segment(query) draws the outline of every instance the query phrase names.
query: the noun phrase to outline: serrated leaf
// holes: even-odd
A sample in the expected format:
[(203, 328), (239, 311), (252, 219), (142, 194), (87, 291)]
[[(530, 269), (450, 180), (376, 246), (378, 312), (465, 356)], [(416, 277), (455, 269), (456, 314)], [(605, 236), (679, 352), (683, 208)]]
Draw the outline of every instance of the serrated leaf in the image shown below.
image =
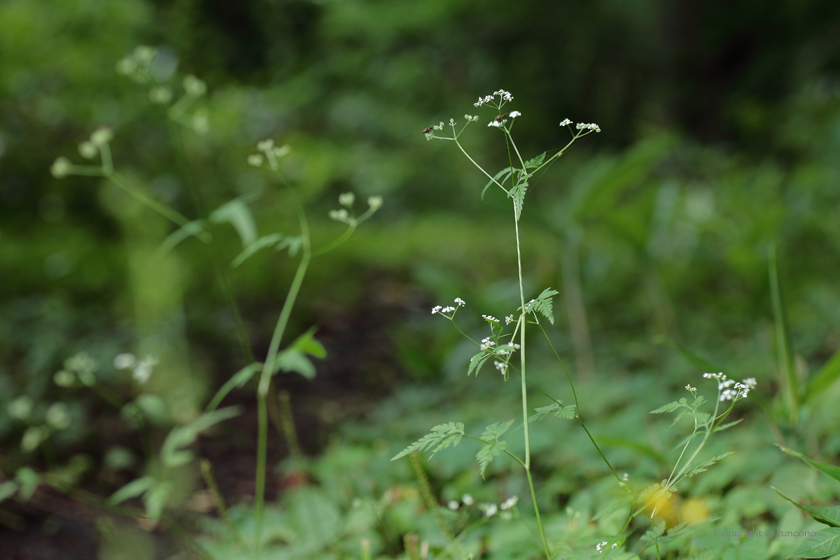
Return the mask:
[(711, 415), (705, 412), (694, 412), (693, 415), (698, 427), (705, 427), (711, 419)]
[(733, 454), (735, 452), (727, 452), (711, 458), (701, 463), (696, 466), (685, 475), (690, 478), (699, 473), (704, 472), (718, 461), (728, 456)]
[(742, 418), (735, 421), (725, 424), (719, 426), (715, 428), (714, 427), (713, 433), (714, 433), (726, 430), (742, 422), (744, 418)]
[(249, 209), (242, 199), (238, 198), (224, 204), (212, 212), (208, 218), (214, 223), (229, 223), (234, 227), (242, 242), (243, 246), (247, 247), (257, 239), (257, 231), (254, 219)]
[(475, 371), (476, 377), (484, 364), (491, 355), (483, 351), (475, 355), (471, 358), (468, 370), (468, 377)]
[(521, 212), (528, 186), (528, 182), (519, 182), (511, 188), (508, 193), (508, 196), (513, 198), (514, 200), (515, 215), (517, 220), (520, 218)]
[[(553, 326), (554, 323), (553, 308), (552, 297), (560, 293), (551, 288), (547, 288), (541, 292), (539, 296), (525, 305), (524, 313), (538, 312), (547, 318)], [(522, 310), (521, 306), (518, 310)]]
[(649, 412), (653, 414), (658, 414), (668, 412), (672, 412), (684, 407), (690, 410), (692, 408), (688, 406), (686, 398), (683, 397), (677, 401), (672, 402), (665, 405)]
[(494, 423), (486, 427), (480, 439), (485, 443), (477, 453), (476, 458), (480, 468), (480, 473), (483, 479), (486, 471), (487, 467), (493, 459), (506, 449), (507, 445), (505, 441), (499, 441), (499, 437), (509, 430), (514, 420), (502, 423)]
[(546, 419), (550, 414), (563, 419), (575, 419), (575, 405), (566, 406), (562, 405), (562, 400), (548, 405), (534, 409), (536, 413), (528, 418), (528, 422), (531, 423)]
[(436, 453), (450, 446), (457, 446), (464, 434), (464, 427), (463, 423), (458, 423), (451, 422), (433, 427), (429, 433), (410, 445), (405, 449), (390, 460), (393, 461), (403, 457), (415, 451), (420, 451), (431, 450), (431, 454), (429, 458), (433, 457)]
[(805, 558), (822, 558), (836, 554), (840, 551), (840, 528), (836, 527), (831, 527), (817, 532), (816, 535), (808, 537), (790, 556)]
[(496, 174), (482, 189), (481, 198), (483, 201), (486, 190), (492, 185), (497, 183), (502, 184), (509, 178), (511, 174), (515, 169), (511, 167), (503, 169)]
[(807, 504), (800, 504), (784, 494), (776, 488), (771, 486), (780, 496), (791, 503), (799, 509), (807, 514), (817, 521), (835, 527), (840, 527), (840, 506), (828, 507), (821, 507), (811, 506)]
[(536, 168), (540, 166), (544, 160), (547, 152), (543, 152), (543, 153), (531, 159), (524, 162), (524, 167), (527, 169), (531, 169)]
[(270, 247), (281, 242), (285, 238), (284, 234), (278, 233), (270, 234), (257, 239), (245, 247), (245, 248), (231, 263), (232, 267), (236, 268), (258, 251), (264, 248)]
[(836, 480), (840, 481), (840, 467), (815, 461), (800, 453), (785, 447), (779, 445), (780, 449), (784, 452), (800, 459)]

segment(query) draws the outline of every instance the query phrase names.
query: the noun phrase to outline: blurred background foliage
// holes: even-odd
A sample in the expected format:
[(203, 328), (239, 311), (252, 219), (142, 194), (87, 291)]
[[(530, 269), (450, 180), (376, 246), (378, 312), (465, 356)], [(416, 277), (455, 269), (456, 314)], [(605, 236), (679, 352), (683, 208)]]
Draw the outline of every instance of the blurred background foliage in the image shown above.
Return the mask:
[[(97, 378), (127, 397), (131, 381), (109, 365), (120, 351), (164, 353), (159, 376), (148, 389), (164, 399), (163, 425), (189, 419), (224, 380), (244, 365), (224, 297), (212, 273), (212, 253), (191, 238), (161, 261), (153, 253), (173, 228), (99, 178), (73, 176), (58, 182), (48, 171), (58, 155), (81, 161), (76, 148), (101, 123), (113, 125), (115, 168), (140, 188), (195, 220), (234, 197), (248, 198), (260, 234), (295, 231), (294, 215), (278, 184), (245, 163), (256, 142), (268, 136), (293, 148), (285, 168), (310, 208), (316, 242), (326, 242), (342, 230), (325, 216), (341, 192), (384, 196), (386, 205), (347, 245), (312, 268), (293, 321), (296, 334), (317, 323), (328, 353), (314, 382), (287, 376), (279, 384), (291, 391), (305, 452), (317, 455), (335, 437), (366, 444), (388, 440), (392, 454), (432, 424), (457, 417), (495, 418), (482, 407), (500, 391), (464, 378), (468, 350), (446, 324), (428, 314), (429, 306), (463, 296), (471, 313), (509, 314), (516, 307), (515, 250), (507, 202), (491, 193), (482, 201), (483, 178), (447, 143), (424, 141), (422, 128), (475, 112), (475, 99), (501, 87), (514, 93), (519, 146), (532, 155), (566, 145), (561, 119), (598, 123), (603, 131), (584, 140), (533, 182), (523, 213), (527, 289), (557, 288), (555, 344), (585, 385), (604, 434), (632, 439), (661, 400), (644, 396), (693, 381), (703, 361), (734, 376), (755, 376), (768, 403), (781, 388), (775, 353), (767, 251), (776, 246), (798, 376), (803, 384), (840, 346), (840, 3), (828, 1), (540, 2), (315, 0), (311, 1), (7, 0), (0, 5), (0, 421), (1, 455), (42, 468), (81, 453), (102, 465), (108, 446), (127, 436), (107, 421), (119, 412), (83, 390), (57, 387), (52, 380), (67, 358), (84, 351), (98, 363)], [(263, 354), (295, 266), (287, 256), (264, 250), (228, 274), (257, 355)], [(150, 101), (148, 89), (115, 72), (117, 62), (142, 43), (159, 49), (152, 75), (178, 92), (183, 75), (196, 74), (209, 86), (195, 110), (210, 123), (205, 134), (183, 132), (184, 161), (179, 162), (164, 108)], [(54, 435), (50, 454), (24, 453), (19, 443), (27, 428), (42, 423), (52, 403), (64, 402), (72, 423)], [(469, 130), (465, 142), (491, 170), (505, 166), (501, 137), (480, 125)], [(840, 449), (833, 413), (808, 437), (816, 453), (835, 456)], [(231, 261), (242, 248), (233, 228), (217, 227), (221, 259)], [(434, 466), (442, 480), (451, 480), (471, 459)], [(570, 493), (575, 475), (545, 475), (558, 493)], [(23, 395), (34, 403), (25, 418), (8, 410)], [(546, 442), (534, 446), (564, 464), (571, 464)], [(463, 403), (466, 390), (489, 393), (481, 403)], [(481, 324), (464, 316), (464, 329), (479, 332)], [(598, 395), (608, 379), (619, 393)], [(546, 367), (545, 382), (564, 387)], [(286, 455), (281, 442), (272, 457)]]

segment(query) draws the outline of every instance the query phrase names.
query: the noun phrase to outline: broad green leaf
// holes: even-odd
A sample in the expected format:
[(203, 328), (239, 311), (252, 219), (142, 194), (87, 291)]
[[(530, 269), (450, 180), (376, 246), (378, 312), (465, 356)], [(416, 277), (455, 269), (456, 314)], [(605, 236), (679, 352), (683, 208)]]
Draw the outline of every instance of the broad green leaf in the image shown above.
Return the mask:
[(18, 491), (19, 485), (15, 482), (11, 480), (0, 483), (0, 503), (12, 496)]
[(781, 497), (790, 502), (799, 509), (807, 514), (817, 521), (835, 527), (840, 527), (840, 506), (830, 507), (821, 507), (811, 506), (807, 504), (800, 504), (784, 494), (776, 488), (771, 486)]
[(562, 405), (562, 400), (548, 405), (534, 409), (536, 413), (528, 418), (528, 422), (531, 423), (542, 420), (550, 415), (553, 415), (559, 418), (566, 419), (575, 419), (575, 405), (566, 406)]
[(235, 388), (242, 388), (256, 373), (260, 371), (262, 364), (258, 363), (253, 363), (244, 367), (235, 374), (221, 387), (208, 405), (206, 410), (207, 412), (215, 410), (224, 398)]
[(829, 388), (840, 378), (840, 349), (838, 349), (831, 358), (812, 378), (808, 386), (806, 394), (803, 398), (803, 402), (809, 401)]
[(836, 527), (831, 527), (817, 532), (816, 535), (809, 537), (792, 553), (791, 557), (812, 558), (823, 558), (840, 552), (840, 528)]
[(326, 351), (322, 344), (315, 339), (314, 335), (317, 330), (317, 327), (311, 327), (310, 329), (301, 335), (290, 344), (288, 348), (294, 349), (306, 354), (322, 359), (326, 357)]
[(431, 450), (430, 459), (438, 452), (450, 446), (457, 446), (464, 434), (464, 427), (463, 423), (458, 423), (450, 422), (433, 427), (430, 432), (419, 440), (413, 443), (401, 452), (391, 459), (391, 461), (401, 458), (415, 451), (420, 451)]
[(687, 403), (687, 399), (684, 397), (676, 401), (667, 404), (650, 412), (650, 413), (657, 414), (668, 412), (672, 412), (684, 407), (691, 410)]
[(794, 364), (794, 353), (792, 345), (792, 341), (789, 330), (783, 290), (779, 280), (775, 245), (769, 251), (769, 274), (774, 320), (774, 325), (777, 361), (777, 366), (783, 375), (783, 392), (789, 408), (792, 424), (796, 425), (798, 421), (800, 399), (798, 390), (799, 384), (797, 380)]
[(147, 516), (153, 520), (158, 521), (162, 514), (165, 506), (172, 492), (172, 482), (165, 481), (154, 484), (144, 496), (144, 502), (146, 509)]
[(840, 467), (812, 460), (804, 455), (800, 453), (777, 444), (780, 449), (786, 453), (799, 458), (805, 462), (836, 480), (840, 481)]
[(231, 224), (237, 232), (242, 242), (243, 246), (247, 247), (257, 239), (257, 229), (252, 215), (246, 204), (240, 197), (224, 204), (211, 213), (209, 219), (214, 223), (222, 223), (227, 222)]
[(475, 457), (479, 465), (482, 478), (484, 478), (487, 467), (493, 459), (506, 449), (507, 445), (505, 441), (500, 441), (498, 438), (509, 430), (515, 420), (511, 420), (503, 423), (495, 423), (487, 426), (480, 439), (485, 443)]
[(117, 504), (131, 498), (137, 497), (147, 491), (156, 481), (150, 476), (143, 476), (127, 484), (118, 490), (108, 499), (111, 504)]
[(171, 252), (175, 247), (188, 238), (192, 236), (200, 237), (200, 233), (204, 232), (204, 225), (202, 220), (196, 220), (186, 224), (168, 236), (157, 249), (156, 253), (159, 258), (164, 256)]
[(280, 243), (286, 237), (280, 233), (274, 233), (262, 237), (254, 241), (245, 247), (245, 248), (231, 263), (232, 267), (236, 268), (253, 255), (260, 250)]
[(19, 485), (18, 497), (25, 502), (31, 498), (40, 483), (40, 476), (32, 469), (28, 467), (23, 467), (17, 470), (15, 479)]
[(711, 458), (697, 465), (685, 475), (690, 478), (697, 474), (707, 471), (710, 466), (714, 465), (718, 461), (734, 453), (735, 452), (727, 452)]
[(196, 439), (200, 433), (216, 423), (223, 421), (238, 415), (241, 413), (240, 407), (229, 407), (222, 409), (204, 413), (200, 417), (186, 425), (180, 426), (172, 430), (164, 441), (161, 450), (161, 457), (165, 465), (172, 461), (178, 461), (172, 458), (180, 448), (192, 444)]
[(316, 371), (314, 366), (304, 353), (298, 350), (291, 348), (287, 348), (278, 354), (275, 361), (275, 371), (295, 372), (299, 373), (308, 379), (312, 379), (316, 376)]

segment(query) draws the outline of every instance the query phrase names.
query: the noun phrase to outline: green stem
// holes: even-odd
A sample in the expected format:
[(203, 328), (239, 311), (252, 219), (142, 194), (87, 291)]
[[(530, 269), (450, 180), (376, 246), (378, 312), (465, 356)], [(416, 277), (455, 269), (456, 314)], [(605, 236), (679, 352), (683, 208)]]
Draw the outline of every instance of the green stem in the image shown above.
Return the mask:
[(493, 177), (487, 172), (477, 163), (473, 160), (456, 139), (454, 139), (455, 143), (462, 152), (476, 168), (477, 168), (494, 183), (500, 188), (507, 194), (509, 194), (507, 189), (506, 189)]
[(118, 174), (114, 172), (106, 173), (106, 176), (119, 188), (134, 198), (176, 224), (183, 227), (190, 223), (187, 218), (175, 210), (164, 204), (160, 203), (132, 185)]

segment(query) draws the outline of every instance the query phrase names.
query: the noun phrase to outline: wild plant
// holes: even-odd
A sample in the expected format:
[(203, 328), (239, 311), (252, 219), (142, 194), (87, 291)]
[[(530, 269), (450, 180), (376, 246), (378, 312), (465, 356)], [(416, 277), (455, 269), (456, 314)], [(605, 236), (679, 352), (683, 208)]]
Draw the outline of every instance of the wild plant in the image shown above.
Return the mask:
[[(426, 139), (453, 142), (458, 149), (488, 180), (481, 193), (482, 199), (488, 190), (501, 191), (511, 203), (520, 306), (501, 320), (486, 314), (481, 316), (488, 330), (488, 336), (476, 341), (456, 323), (456, 316), (468, 304), (458, 296), (450, 305), (434, 307), (430, 312), (447, 320), (479, 350), (469, 360), (467, 375), (477, 375), (489, 361), (505, 383), (514, 372), (518, 377), (522, 415), (520, 424), (514, 431), (522, 430), (524, 455), (518, 456), (511, 452), (503, 436), (512, 432), (515, 419), (489, 424), (479, 436), (468, 434), (462, 422), (450, 422), (433, 427), (430, 432), (393, 457), (392, 461), (417, 452), (430, 452), (430, 457), (467, 437), (480, 445), (476, 458), (482, 478), (492, 460), (504, 454), (521, 467), (526, 475), (542, 552), (548, 560), (557, 554), (560, 543), (550, 544), (539, 507), (532, 472), (530, 425), (551, 416), (577, 421), (626, 496), (627, 520), (617, 535), (596, 544), (596, 554), (619, 554), (623, 559), (632, 556), (624, 547), (631, 521), (644, 511), (649, 510), (652, 524), (658, 508), (675, 492), (680, 481), (704, 471), (727, 454), (700, 461), (699, 455), (712, 433), (727, 429), (740, 421), (722, 424), (738, 400), (744, 398), (755, 385), (754, 378), (737, 383), (722, 374), (705, 374), (706, 378), (718, 382), (718, 393), (713, 414), (699, 410), (706, 401), (693, 386), (686, 386), (692, 397), (691, 401), (684, 398), (653, 411), (657, 413), (680, 411), (673, 424), (685, 419), (693, 421), (693, 430), (681, 444), (682, 450), (668, 478), (650, 486), (636, 497), (628, 487), (628, 474), (619, 475), (586, 426), (573, 380), (546, 330), (544, 322), (554, 324), (552, 298), (559, 293), (549, 286), (530, 300), (524, 288), (520, 225), (525, 199), (535, 175), (560, 158), (578, 139), (601, 131), (597, 124), (577, 123), (565, 118), (559, 125), (568, 130), (571, 137), (561, 149), (551, 154), (547, 152), (525, 159), (514, 139), (513, 128), (522, 113), (506, 109), (514, 98), (508, 91), (500, 90), (478, 99), (475, 108), (493, 109), (494, 114), (486, 126), (502, 134), (508, 160), (502, 169), (492, 174), (469, 153), (460, 140), (468, 126), (479, 121), (479, 117), (467, 114), (461, 127), (452, 119), (421, 131)], [(568, 381), (573, 404), (564, 404), (528, 378), (526, 344), (533, 328), (545, 337)], [(658, 544), (665, 527), (664, 522), (655, 526), (639, 543), (642, 549)], [(529, 389), (549, 398), (551, 404), (531, 410), (529, 406)], [(500, 510), (492, 504), (484, 508), (485, 517), (491, 517)], [(721, 410), (721, 403), (729, 402), (725, 410)]]
[[(189, 219), (174, 208), (156, 199), (118, 172), (112, 158), (110, 146), (115, 132), (109, 127), (100, 127), (78, 148), (82, 157), (99, 163), (83, 165), (74, 164), (66, 157), (57, 158), (51, 169), (53, 177), (60, 178), (70, 175), (100, 176), (178, 227), (160, 246), (157, 257), (163, 258), (185, 240), (194, 237), (213, 249), (210, 254), (217, 255), (213, 226), (226, 223), (232, 225), (241, 238), (243, 249), (229, 264), (235, 268), (260, 250), (272, 248), (299, 260), (272, 335), (266, 357), (262, 362), (256, 360), (236, 305), (225, 266), (216, 263), (216, 274), (229, 306), (246, 363), (216, 393), (200, 416), (172, 430), (164, 441), (158, 457), (150, 456), (146, 474), (118, 490), (110, 499), (111, 505), (142, 495), (148, 519), (160, 520), (171, 496), (173, 485), (170, 475), (172, 470), (194, 462), (195, 456), (188, 448), (206, 428), (240, 413), (239, 407), (217, 408), (232, 390), (242, 388), (255, 379), (258, 421), (253, 534), (250, 539), (244, 538), (229, 524), (243, 551), (259, 559), (264, 542), (265, 495), (267, 462), (268, 424), (272, 406), (277, 407), (273, 378), (279, 372), (296, 372), (308, 378), (314, 377), (316, 369), (310, 358), (323, 358), (327, 351), (316, 339), (314, 326), (283, 347), (290, 319), (311, 262), (324, 256), (348, 240), (358, 226), (372, 216), (383, 204), (381, 196), (371, 196), (367, 201), (367, 209), (357, 216), (354, 210), (356, 198), (352, 191), (339, 195), (339, 208), (328, 213), (330, 219), (344, 224), (345, 230), (339, 237), (319, 247), (313, 244), (309, 220), (301, 197), (283, 170), (281, 163), (291, 150), (288, 145), (277, 146), (271, 138), (257, 142), (257, 151), (246, 159), (249, 165), (268, 171), (284, 186), (289, 203), (297, 219), (299, 231), (292, 235), (276, 232), (258, 237), (254, 219), (246, 203), (258, 196), (237, 198), (208, 213), (198, 206), (199, 219)], [(173, 103), (175, 88), (157, 82), (150, 68), (157, 53), (150, 47), (138, 47), (132, 54), (118, 63), (117, 70), (147, 88), (151, 103), (166, 106), (174, 148), (184, 167), (188, 167), (182, 149), (182, 130), (203, 134), (209, 125), (206, 111), (200, 108), (190, 112), (207, 89), (203, 81), (191, 75), (183, 78), (183, 94)], [(131, 353), (118, 356), (114, 366), (132, 370), (140, 392), (151, 374), (151, 366), (138, 373), (139, 363)], [(133, 403), (119, 403), (125, 412), (127, 408), (143, 419), (142, 393)], [(215, 488), (208, 464), (202, 463), (203, 474), (211, 491)], [(214, 492), (220, 515), (226, 516), (218, 492)], [(281, 434), (290, 430), (280, 419), (275, 426)], [(89, 386), (97, 386), (92, 374), (82, 382)], [(201, 200), (200, 193), (195, 193), (194, 200)]]

